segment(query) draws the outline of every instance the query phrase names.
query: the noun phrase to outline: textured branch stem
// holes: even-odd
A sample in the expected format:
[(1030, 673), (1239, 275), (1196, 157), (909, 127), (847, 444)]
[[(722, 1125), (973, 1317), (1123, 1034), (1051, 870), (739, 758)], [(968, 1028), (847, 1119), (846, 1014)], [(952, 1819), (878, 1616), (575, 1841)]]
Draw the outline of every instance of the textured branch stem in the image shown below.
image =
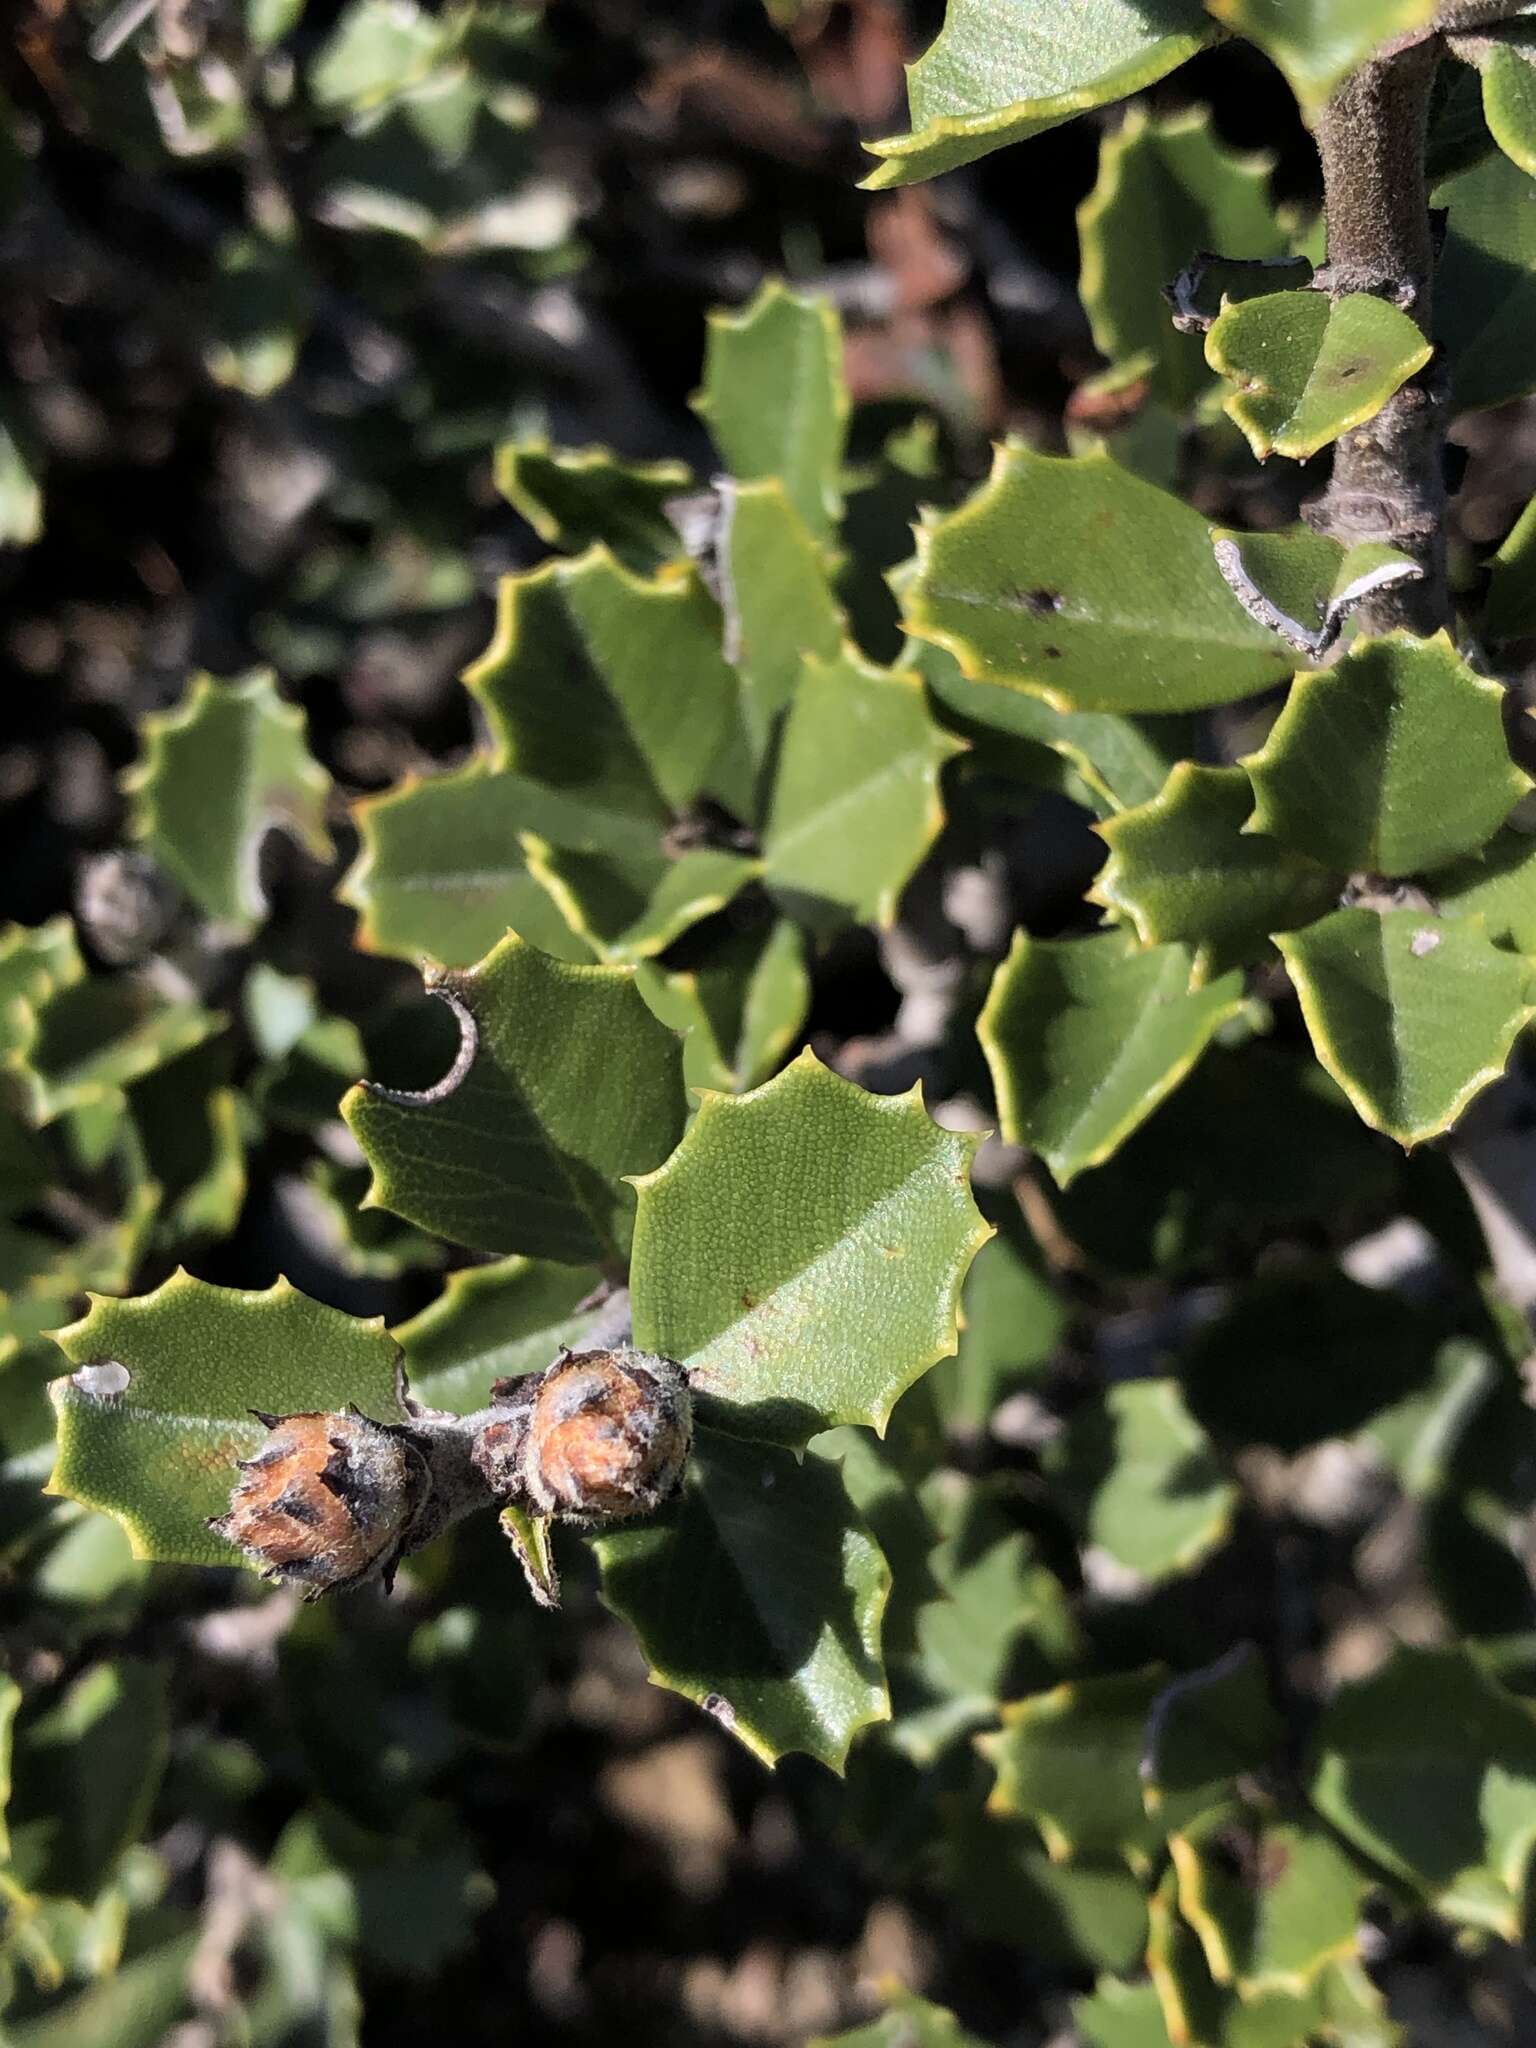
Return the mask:
[[(1386, 298), (1406, 311), (1427, 336), (1430, 330), (1434, 250), (1425, 179), (1425, 142), (1429, 96), (1441, 51), (1437, 37), (1368, 63), (1346, 81), (1320, 118), (1317, 135), (1324, 176), (1329, 259), (1316, 282), (1334, 296), (1361, 291)], [(1376, 594), (1359, 609), (1362, 628), (1374, 634), (1402, 627), (1425, 636), (1451, 621), (1445, 566), (1444, 400), (1437, 369), (1435, 363), (1400, 389), (1369, 423), (1339, 439), (1329, 488), (1307, 514), (1311, 524), (1347, 546), (1362, 541), (1387, 542), (1421, 563), (1423, 577)]]

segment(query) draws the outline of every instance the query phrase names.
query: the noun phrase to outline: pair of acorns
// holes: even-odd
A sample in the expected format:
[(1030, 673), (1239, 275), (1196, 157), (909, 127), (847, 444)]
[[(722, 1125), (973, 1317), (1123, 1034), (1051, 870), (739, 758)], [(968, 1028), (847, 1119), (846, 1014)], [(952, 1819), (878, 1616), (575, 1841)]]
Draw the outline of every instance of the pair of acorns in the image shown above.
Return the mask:
[(685, 1370), (669, 1358), (625, 1348), (564, 1354), (543, 1372), (495, 1382), (490, 1412), (470, 1423), (423, 1414), (404, 1424), (380, 1424), (358, 1413), (257, 1414), (269, 1431), (264, 1444), (241, 1466), (228, 1513), (209, 1523), (270, 1578), (301, 1586), (310, 1598), (382, 1577), (388, 1586), (400, 1559), (429, 1541), (459, 1515), (488, 1500), (591, 1526), (627, 1520), (662, 1506), (681, 1484), (692, 1440), (692, 1404)]

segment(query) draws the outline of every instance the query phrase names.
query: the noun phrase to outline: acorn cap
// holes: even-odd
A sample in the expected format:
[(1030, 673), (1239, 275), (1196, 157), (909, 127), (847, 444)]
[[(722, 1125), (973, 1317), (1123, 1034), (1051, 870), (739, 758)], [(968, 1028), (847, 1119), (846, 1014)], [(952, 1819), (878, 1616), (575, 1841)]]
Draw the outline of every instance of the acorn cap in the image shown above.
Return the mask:
[(681, 1483), (691, 1445), (692, 1406), (686, 1373), (674, 1360), (629, 1349), (568, 1353), (547, 1369), (530, 1398), (521, 1457), (521, 1475), (528, 1501), (539, 1513), (590, 1523), (612, 1522), (651, 1512), (667, 1501)]
[(270, 1578), (303, 1586), (308, 1598), (383, 1576), (387, 1585), (431, 1484), (426, 1464), (404, 1432), (353, 1413), (304, 1413), (281, 1418), (258, 1415), (268, 1426), (268, 1436), (251, 1459), (242, 1461), (228, 1512), (208, 1524)]

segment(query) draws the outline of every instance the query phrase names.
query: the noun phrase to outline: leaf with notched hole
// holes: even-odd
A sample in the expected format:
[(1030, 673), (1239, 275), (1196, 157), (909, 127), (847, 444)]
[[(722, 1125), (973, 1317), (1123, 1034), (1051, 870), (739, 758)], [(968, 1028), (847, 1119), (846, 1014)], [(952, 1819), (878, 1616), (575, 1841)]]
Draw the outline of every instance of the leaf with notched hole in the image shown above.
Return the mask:
[(77, 1370), (51, 1384), (58, 1421), (58, 1458), (47, 1489), (114, 1515), (127, 1530), (135, 1555), (164, 1561), (230, 1565), (243, 1563), (240, 1553), (208, 1528), (208, 1520), (227, 1510), (239, 1458), (251, 1455), (266, 1434), (252, 1408), (279, 1414), (341, 1411), (351, 1402), (376, 1422), (403, 1422), (399, 1350), (379, 1319), (359, 1320), (309, 1299), (282, 1279), (263, 1292), (214, 1287), (180, 1270), (151, 1294), (126, 1300), (91, 1296), (89, 1312), (54, 1338)]
[(682, 1133), (684, 1110), (679, 1041), (648, 1009), (629, 969), (558, 962), (510, 934), (481, 963), (462, 973), (428, 972), (427, 987), (448, 999), (460, 1019), (461, 1049), (454, 1067), (436, 1086), (419, 1092), (387, 1090), (362, 1082), (346, 1096), (341, 1110), (374, 1170), (368, 1200), (454, 1243), (489, 1252), (517, 1252), (576, 1265), (622, 1257), (628, 1246), (635, 1200), (625, 1178), (656, 1168)]

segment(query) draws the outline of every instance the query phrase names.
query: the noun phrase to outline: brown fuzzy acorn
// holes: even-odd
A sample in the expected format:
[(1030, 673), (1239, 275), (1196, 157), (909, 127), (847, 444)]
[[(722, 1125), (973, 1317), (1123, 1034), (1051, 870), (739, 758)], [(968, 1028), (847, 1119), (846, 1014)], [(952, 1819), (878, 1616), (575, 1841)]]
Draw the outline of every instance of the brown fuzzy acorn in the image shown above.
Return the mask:
[(674, 1494), (683, 1476), (692, 1438), (692, 1405), (685, 1371), (671, 1359), (626, 1348), (567, 1353), (541, 1374), (497, 1383), (491, 1393), (501, 1413), (478, 1433), (473, 1461), (497, 1497), (526, 1503), (540, 1514), (583, 1523), (609, 1523), (653, 1511)]
[(310, 1598), (382, 1577), (387, 1586), (432, 1482), (424, 1459), (401, 1431), (372, 1421), (355, 1411), (345, 1414), (302, 1413), (279, 1418), (257, 1412), (270, 1433), (252, 1459), (242, 1461), (229, 1511), (208, 1526), (239, 1548), (269, 1578), (302, 1586)]

